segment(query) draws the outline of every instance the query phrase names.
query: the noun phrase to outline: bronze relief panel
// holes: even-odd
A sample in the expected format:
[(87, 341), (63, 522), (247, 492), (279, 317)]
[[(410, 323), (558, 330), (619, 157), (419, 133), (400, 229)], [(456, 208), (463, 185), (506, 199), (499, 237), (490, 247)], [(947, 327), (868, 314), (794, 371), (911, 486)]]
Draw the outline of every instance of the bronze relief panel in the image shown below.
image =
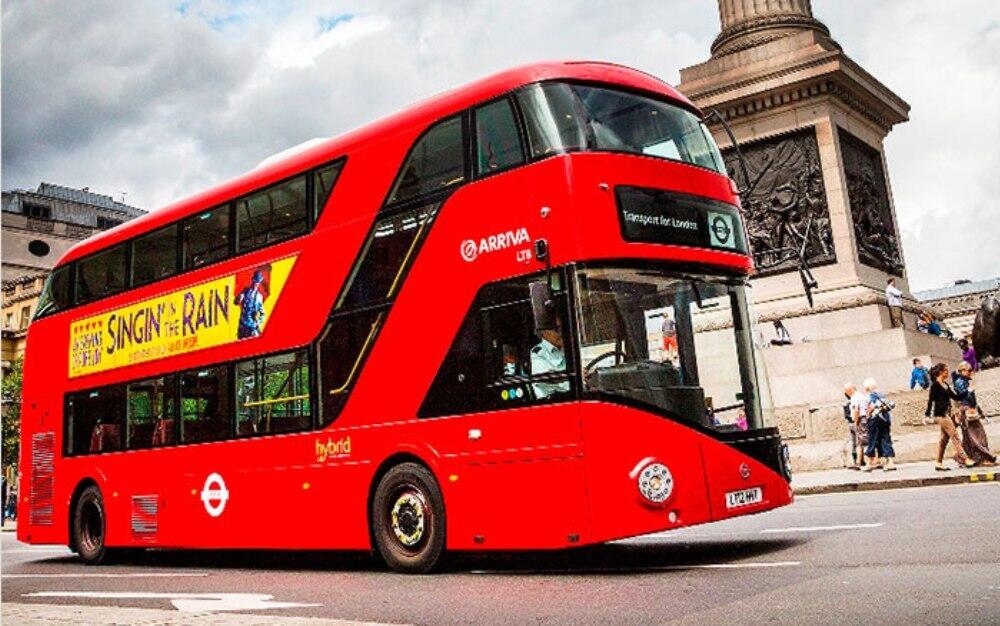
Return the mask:
[(860, 262), (897, 276), (902, 276), (903, 265), (899, 243), (888, 198), (887, 185), (880, 152), (842, 129), (838, 128), (844, 172), (846, 180), (852, 220)]
[(747, 227), (757, 275), (775, 274), (798, 269), (798, 251), (805, 244), (805, 258), (812, 267), (836, 262), (827, 198), (819, 155), (815, 127), (810, 127), (739, 146), (747, 163), (749, 180), (745, 181), (734, 150), (730, 149), (723, 152), (729, 175), (748, 191), (740, 198), (747, 217)]

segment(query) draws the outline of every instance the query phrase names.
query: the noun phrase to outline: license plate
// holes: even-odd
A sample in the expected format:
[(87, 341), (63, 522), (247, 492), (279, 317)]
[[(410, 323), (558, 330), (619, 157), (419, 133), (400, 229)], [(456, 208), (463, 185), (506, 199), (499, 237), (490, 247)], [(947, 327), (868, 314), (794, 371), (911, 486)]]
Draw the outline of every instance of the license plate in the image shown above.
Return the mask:
[(762, 488), (756, 487), (754, 488), (731, 492), (726, 492), (726, 504), (729, 509), (737, 508), (759, 503), (763, 500)]

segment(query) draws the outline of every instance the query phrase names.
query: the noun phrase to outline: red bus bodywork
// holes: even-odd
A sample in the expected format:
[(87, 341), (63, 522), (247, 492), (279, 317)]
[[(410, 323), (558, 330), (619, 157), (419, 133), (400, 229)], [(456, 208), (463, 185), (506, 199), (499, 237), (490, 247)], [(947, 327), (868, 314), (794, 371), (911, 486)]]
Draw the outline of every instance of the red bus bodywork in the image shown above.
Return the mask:
[[(426, 127), (452, 114), (535, 81), (557, 79), (588, 81), (656, 95), (694, 111), (688, 100), (660, 80), (628, 68), (602, 63), (544, 63), (511, 70), (423, 102), (410, 109), (90, 238), (68, 252), (59, 265), (344, 155), (348, 161), (314, 230), (307, 235), (37, 320), (30, 327), (25, 365), (18, 539), (30, 543), (68, 544), (72, 499), (84, 483), (100, 487), (107, 511), (106, 545), (199, 548), (370, 549), (368, 504), (380, 471), (404, 458), (427, 465), (440, 485), (447, 514), (447, 549), (553, 549), (584, 545), (754, 513), (788, 504), (793, 495), (782, 473), (718, 438), (639, 409), (609, 402), (583, 401), (419, 420), (416, 413), (479, 287), (491, 281), (541, 270), (540, 263), (518, 261), (513, 250), (464, 263), (458, 252), (463, 241), (522, 228), (551, 244), (552, 264), (631, 258), (694, 263), (749, 275), (753, 267), (747, 255), (681, 246), (626, 243), (620, 235), (612, 187), (624, 184), (666, 189), (738, 204), (729, 178), (688, 164), (633, 155), (587, 152), (557, 154), (463, 186), (447, 199), (413, 264), (341, 415), (325, 430), (63, 458), (62, 453), (64, 397), (68, 392), (307, 345), (316, 339), (410, 147)], [(75, 378), (67, 376), (67, 340), (73, 320), (292, 254), (299, 256), (265, 334), (252, 342), (235, 343)], [(676, 489), (665, 507), (643, 503), (630, 473), (639, 461), (650, 457), (662, 460), (672, 471)], [(159, 498), (156, 535), (136, 538), (132, 533), (133, 496)], [(208, 475), (223, 475), (229, 496), (222, 516), (209, 516), (201, 496)], [(753, 486), (763, 488), (763, 502), (734, 510), (727, 509), (725, 493)], [(51, 468), (32, 442), (45, 433), (55, 433)], [(320, 461), (319, 448), (349, 438), (349, 453)]]

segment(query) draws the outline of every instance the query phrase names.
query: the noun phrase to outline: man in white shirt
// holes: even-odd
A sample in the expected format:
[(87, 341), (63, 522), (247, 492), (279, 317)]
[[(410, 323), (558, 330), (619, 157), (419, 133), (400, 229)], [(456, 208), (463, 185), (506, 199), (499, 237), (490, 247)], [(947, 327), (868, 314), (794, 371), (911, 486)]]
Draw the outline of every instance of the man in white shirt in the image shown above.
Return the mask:
[[(566, 372), (566, 359), (563, 347), (562, 327), (561, 320), (557, 316), (555, 329), (542, 330), (538, 333), (541, 338), (540, 342), (530, 350), (531, 374), (534, 375), (551, 372)], [(543, 382), (533, 383), (532, 387), (536, 399), (544, 399), (556, 393), (564, 393), (570, 390), (569, 380), (560, 382)]]
[(889, 309), (891, 322), (894, 327), (902, 327), (903, 323), (902, 306), (903, 306), (902, 293), (895, 285), (895, 279), (889, 277), (885, 291), (887, 303)]

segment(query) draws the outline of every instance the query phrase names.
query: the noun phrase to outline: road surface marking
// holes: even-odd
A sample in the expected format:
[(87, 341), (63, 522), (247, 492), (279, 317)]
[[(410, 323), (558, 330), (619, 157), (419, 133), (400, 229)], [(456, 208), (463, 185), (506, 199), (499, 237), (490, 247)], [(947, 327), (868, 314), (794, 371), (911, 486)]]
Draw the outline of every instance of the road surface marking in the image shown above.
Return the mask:
[(210, 574), (206, 572), (194, 573), (186, 572), (182, 573), (166, 572), (152, 572), (148, 573), (97, 573), (93, 574), (85, 573), (38, 573), (2, 574), (2, 579), (49, 578), (145, 578), (168, 577), (206, 577)]
[(273, 595), (267, 594), (235, 593), (169, 593), (147, 592), (97, 592), (75, 591), (55, 591), (51, 592), (36, 592), (22, 595), (26, 597), (62, 598), (117, 599), (169, 599), (177, 610), (188, 612), (211, 611), (229, 611), (316, 607), (322, 605), (313, 603), (272, 602)]
[(804, 532), (811, 532), (835, 530), (843, 530), (869, 528), (874, 528), (884, 526), (883, 522), (877, 523), (853, 524), (824, 526), (800, 527), (776, 528), (766, 529), (759, 531), (763, 533)]

